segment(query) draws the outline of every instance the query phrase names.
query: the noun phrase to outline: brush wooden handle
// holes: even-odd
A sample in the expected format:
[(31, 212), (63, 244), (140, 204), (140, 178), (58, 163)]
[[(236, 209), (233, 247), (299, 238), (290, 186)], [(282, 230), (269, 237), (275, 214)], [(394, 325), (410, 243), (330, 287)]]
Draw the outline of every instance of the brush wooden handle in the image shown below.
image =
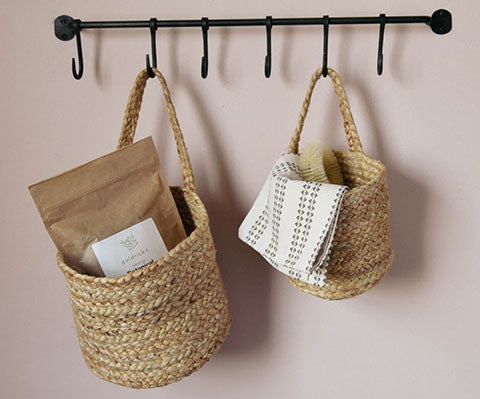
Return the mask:
[[(328, 68), (328, 74), (333, 82), (335, 91), (337, 95), (339, 106), (343, 117), (345, 130), (350, 150), (352, 151), (363, 152), (362, 147), (353, 118), (347, 96), (340, 77), (335, 70)], [(319, 68), (313, 74), (303, 103), (298, 122), (289, 146), (288, 152), (298, 154), (299, 144), (301, 133), (303, 129), (304, 123), (309, 107), (313, 91), (317, 82), (322, 75), (323, 68)]]
[[(164, 77), (156, 68), (152, 68), (159, 81), (161, 83), (171, 126), (173, 131), (180, 160), (184, 183), (185, 188), (191, 191), (196, 192), (192, 168), (184, 140), (176, 114), (175, 108), (172, 102), (168, 87)], [(146, 83), (149, 77), (145, 68), (137, 77), (130, 95), (124, 116), (122, 128), (117, 148), (119, 149), (133, 143), (133, 142)]]

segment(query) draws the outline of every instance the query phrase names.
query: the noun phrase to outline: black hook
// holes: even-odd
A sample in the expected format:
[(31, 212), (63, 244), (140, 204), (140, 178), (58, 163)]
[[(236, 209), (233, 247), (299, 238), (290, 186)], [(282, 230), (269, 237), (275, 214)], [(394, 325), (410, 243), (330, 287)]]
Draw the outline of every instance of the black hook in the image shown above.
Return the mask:
[(323, 18), (324, 33), (323, 54), (323, 60), (322, 73), (323, 77), (327, 77), (328, 73), (328, 66), (327, 68), (328, 60), (328, 43), (329, 23), (329, 19), (328, 15), (324, 15)]
[(80, 29), (80, 21), (81, 20), (77, 19), (73, 21), (74, 30), (76, 39), (78, 57), (79, 65), (79, 70), (77, 74), (75, 58), (72, 58), (72, 72), (75, 79), (80, 80), (83, 75), (83, 55), (81, 42)]
[(384, 35), (386, 19), (385, 14), (380, 14), (380, 18), (379, 39), (378, 51), (377, 62), (377, 73), (378, 75), (382, 75), (383, 69), (383, 49)]
[(265, 74), (265, 78), (269, 78), (271, 74), (271, 58), (272, 60), (271, 51), (271, 32), (273, 23), (272, 18), (272, 16), (267, 16), (266, 19), (266, 30), (267, 50), (267, 54), (265, 58), (265, 68), (264, 66)]
[[(157, 19), (155, 18), (151, 18), (150, 21), (149, 25), (151, 37), (151, 46), (152, 56), (153, 68), (157, 68), (157, 64), (156, 41)], [(151, 66), (150, 61), (149, 55), (147, 53), (146, 58), (146, 67), (148, 75), (150, 78), (154, 78), (155, 74)]]
[(209, 22), (208, 18), (204, 17), (201, 20), (202, 25), (203, 47), (203, 52), (201, 68), (201, 74), (202, 78), (206, 78), (208, 74), (208, 36)]

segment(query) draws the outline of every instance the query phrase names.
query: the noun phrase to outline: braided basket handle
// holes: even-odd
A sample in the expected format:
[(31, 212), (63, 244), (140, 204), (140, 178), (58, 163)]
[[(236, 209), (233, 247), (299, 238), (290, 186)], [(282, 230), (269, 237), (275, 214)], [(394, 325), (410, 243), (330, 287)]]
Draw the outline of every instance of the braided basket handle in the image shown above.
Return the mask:
[[(339, 106), (343, 117), (345, 130), (350, 149), (352, 151), (363, 152), (362, 147), (350, 109), (350, 107), (344, 87), (340, 77), (335, 70), (328, 68), (328, 74), (333, 82), (335, 91), (337, 95)], [(305, 119), (308, 111), (313, 91), (317, 82), (322, 75), (323, 68), (319, 68), (313, 74), (303, 103), (298, 122), (289, 146), (288, 152), (298, 154), (300, 137), (304, 124)]]
[[(174, 134), (177, 150), (180, 160), (185, 188), (192, 192), (196, 192), (196, 187), (194, 181), (192, 168), (176, 113), (165, 78), (156, 68), (152, 68), (159, 81), (161, 83), (171, 126)], [(131, 91), (123, 120), (122, 128), (117, 148), (120, 149), (133, 143), (136, 128), (146, 83), (149, 77), (146, 68), (140, 72), (135, 81), (133, 89)]]

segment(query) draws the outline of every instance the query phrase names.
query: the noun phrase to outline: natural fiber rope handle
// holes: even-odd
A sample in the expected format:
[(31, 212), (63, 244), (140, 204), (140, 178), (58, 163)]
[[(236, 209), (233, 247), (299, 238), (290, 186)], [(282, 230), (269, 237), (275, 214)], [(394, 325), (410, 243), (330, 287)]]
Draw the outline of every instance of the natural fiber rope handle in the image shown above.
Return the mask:
[[(335, 70), (328, 68), (328, 74), (333, 82), (335, 91), (337, 95), (339, 106), (343, 117), (345, 130), (350, 149), (352, 151), (363, 152), (362, 147), (350, 109), (350, 107), (345, 90), (340, 77)], [(323, 68), (319, 68), (313, 74), (306, 94), (300, 114), (299, 119), (289, 146), (288, 152), (298, 154), (300, 137), (304, 124), (305, 119), (308, 112), (312, 94), (316, 84), (322, 75)]]
[[(172, 102), (169, 90), (165, 78), (156, 68), (151, 68), (161, 83), (171, 126), (173, 131), (180, 160), (185, 188), (196, 193), (196, 187), (194, 181), (192, 168), (178, 120), (176, 114), (175, 108)], [(146, 68), (140, 72), (135, 81), (133, 89), (131, 91), (126, 109), (124, 115), (122, 129), (117, 148), (120, 149), (133, 143), (136, 128), (146, 83), (149, 78)]]

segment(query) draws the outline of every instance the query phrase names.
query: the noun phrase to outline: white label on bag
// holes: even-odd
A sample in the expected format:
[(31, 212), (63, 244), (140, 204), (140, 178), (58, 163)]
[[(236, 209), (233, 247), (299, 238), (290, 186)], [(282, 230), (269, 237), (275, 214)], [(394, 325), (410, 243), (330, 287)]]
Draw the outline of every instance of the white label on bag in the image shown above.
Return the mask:
[(145, 267), (153, 263), (162, 257), (168, 252), (164, 242), (152, 218), (149, 218), (100, 241), (91, 246), (99, 263), (106, 277), (117, 277)]

